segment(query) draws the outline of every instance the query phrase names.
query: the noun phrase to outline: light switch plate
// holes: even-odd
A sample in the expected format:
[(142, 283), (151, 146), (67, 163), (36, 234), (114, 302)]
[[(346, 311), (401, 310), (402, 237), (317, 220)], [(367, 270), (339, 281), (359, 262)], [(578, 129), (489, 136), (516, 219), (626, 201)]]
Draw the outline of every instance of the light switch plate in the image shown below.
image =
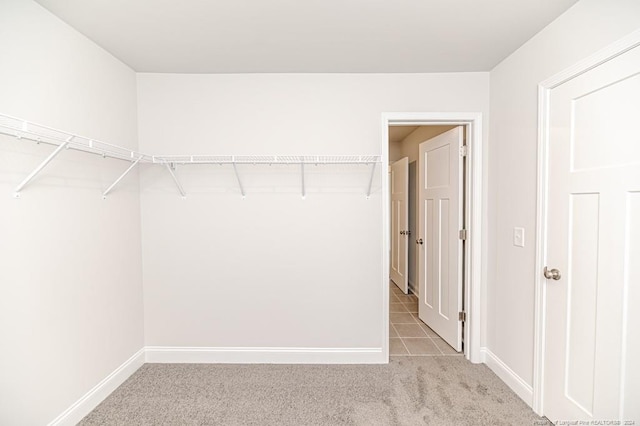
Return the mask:
[(513, 233), (513, 245), (519, 247), (524, 247), (525, 241), (524, 228), (520, 227), (515, 227)]

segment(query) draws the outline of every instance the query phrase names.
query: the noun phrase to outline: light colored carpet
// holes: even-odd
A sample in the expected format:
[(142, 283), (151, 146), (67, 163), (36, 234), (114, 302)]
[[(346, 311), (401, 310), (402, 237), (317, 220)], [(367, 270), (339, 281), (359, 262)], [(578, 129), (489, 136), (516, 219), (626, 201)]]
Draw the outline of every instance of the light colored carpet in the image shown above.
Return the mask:
[(541, 424), (541, 419), (484, 365), (474, 365), (460, 357), (392, 357), (389, 365), (241, 365), (219, 364), (146, 364), (133, 375), (82, 421), (81, 425), (410, 425), (524, 425)]

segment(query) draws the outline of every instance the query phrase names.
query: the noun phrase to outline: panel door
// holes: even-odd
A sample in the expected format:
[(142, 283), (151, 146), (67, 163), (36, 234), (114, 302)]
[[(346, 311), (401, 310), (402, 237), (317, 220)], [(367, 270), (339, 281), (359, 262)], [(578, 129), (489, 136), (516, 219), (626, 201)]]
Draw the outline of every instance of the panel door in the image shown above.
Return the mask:
[(545, 347), (544, 358), (543, 413), (552, 420), (582, 419), (587, 420), (640, 419), (640, 316), (636, 313), (640, 298), (640, 138), (637, 126), (640, 116), (640, 48), (635, 48), (551, 90), (549, 121), (547, 267), (558, 270), (558, 276), (547, 279), (545, 285)]
[(416, 242), (419, 248), (419, 265), (418, 270), (419, 292), (419, 317), (457, 351), (462, 350), (462, 325), (458, 318), (458, 314), (462, 306), (462, 263), (462, 243), (459, 239), (459, 231), (462, 227), (462, 206), (461, 199), (463, 183), (460, 150), (463, 144), (463, 127), (458, 127), (420, 144), (419, 150), (419, 230)]
[(393, 282), (406, 294), (408, 294), (408, 198), (408, 158), (406, 157), (399, 160), (391, 165), (390, 179), (391, 197), (391, 254), (390, 277)]

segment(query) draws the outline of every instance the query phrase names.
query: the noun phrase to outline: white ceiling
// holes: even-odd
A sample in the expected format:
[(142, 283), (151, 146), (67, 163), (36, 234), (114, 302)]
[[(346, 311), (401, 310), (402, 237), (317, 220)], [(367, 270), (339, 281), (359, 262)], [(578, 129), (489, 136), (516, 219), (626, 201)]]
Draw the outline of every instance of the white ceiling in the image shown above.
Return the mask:
[(578, 0), (185, 0), (35, 0), (138, 72), (206, 73), (257, 72), (425, 72), (488, 71)]

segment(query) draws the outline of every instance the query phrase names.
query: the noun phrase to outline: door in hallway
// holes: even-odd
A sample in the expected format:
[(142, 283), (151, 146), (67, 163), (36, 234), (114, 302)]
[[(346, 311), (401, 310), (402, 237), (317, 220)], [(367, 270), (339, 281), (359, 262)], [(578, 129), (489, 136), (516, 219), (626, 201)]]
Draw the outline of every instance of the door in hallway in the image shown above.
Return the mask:
[(640, 420), (640, 316), (637, 308), (640, 303), (640, 141), (637, 125), (640, 114), (640, 47), (636, 47), (550, 90), (548, 125), (548, 182), (546, 271), (537, 271), (547, 278), (544, 285), (545, 327), (543, 399), (543, 413), (552, 420), (567, 419), (599, 420), (617, 419)]
[(419, 317), (423, 321), (457, 351), (462, 350), (462, 326), (458, 314), (462, 307), (462, 243), (459, 237), (459, 231), (462, 227), (463, 221), (462, 205), (461, 201), (463, 180), (462, 158), (460, 152), (464, 142), (464, 129), (460, 126), (420, 144), (418, 165), (419, 169), (419, 195), (418, 234), (415, 240), (418, 246)]
[(391, 164), (390, 173), (391, 203), (391, 254), (390, 277), (393, 282), (407, 295), (408, 293), (408, 196), (409, 162), (407, 156)]

